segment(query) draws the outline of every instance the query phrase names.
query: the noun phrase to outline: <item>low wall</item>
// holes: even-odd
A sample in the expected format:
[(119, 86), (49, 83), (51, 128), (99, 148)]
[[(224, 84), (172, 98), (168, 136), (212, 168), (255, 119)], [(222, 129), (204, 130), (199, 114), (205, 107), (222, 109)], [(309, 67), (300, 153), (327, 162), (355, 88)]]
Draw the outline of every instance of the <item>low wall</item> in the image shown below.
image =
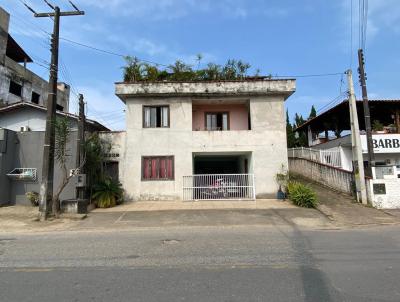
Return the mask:
[(382, 209), (400, 209), (400, 179), (396, 178), (392, 178), (388, 179), (371, 179), (367, 181), (368, 196), (371, 203), (375, 208)]
[(353, 195), (353, 188), (354, 178), (352, 173), (344, 170), (319, 163), (309, 160), (301, 158), (289, 158), (289, 169), (290, 173), (294, 173), (303, 176), (323, 185), (342, 192)]

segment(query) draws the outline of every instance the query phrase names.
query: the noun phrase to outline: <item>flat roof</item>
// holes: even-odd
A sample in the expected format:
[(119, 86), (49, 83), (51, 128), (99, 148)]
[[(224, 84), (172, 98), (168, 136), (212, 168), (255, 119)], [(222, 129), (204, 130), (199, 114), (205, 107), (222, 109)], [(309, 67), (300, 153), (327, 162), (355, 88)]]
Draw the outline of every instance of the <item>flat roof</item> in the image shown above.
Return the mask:
[(14, 40), (10, 34), (8, 34), (7, 47), (6, 52), (6, 56), (19, 63), (28, 62), (34, 62), (18, 43)]
[(227, 81), (199, 81), (177, 82), (144, 82), (122, 83), (116, 83), (116, 88), (115, 93), (124, 103), (128, 98), (143, 97), (155, 97), (159, 96), (166, 97), (219, 97), (223, 96), (226, 97), (230, 96), (239, 97), (255, 96), (274, 95), (283, 95), (285, 99), (295, 92), (296, 88), (296, 79), (272, 79), (258, 78), (256, 79), (247, 79)]

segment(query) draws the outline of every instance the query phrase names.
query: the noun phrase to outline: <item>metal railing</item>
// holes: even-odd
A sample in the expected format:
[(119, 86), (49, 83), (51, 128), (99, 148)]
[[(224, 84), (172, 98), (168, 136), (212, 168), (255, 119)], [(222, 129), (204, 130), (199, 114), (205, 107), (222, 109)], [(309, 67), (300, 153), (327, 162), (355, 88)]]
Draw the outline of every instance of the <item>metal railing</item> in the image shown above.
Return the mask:
[(255, 189), (254, 174), (202, 174), (200, 175), (183, 176), (183, 200), (226, 200), (230, 199), (249, 200), (255, 200)]
[(288, 149), (288, 158), (302, 158), (306, 159), (338, 168), (342, 168), (341, 156), (339, 148), (335, 148), (327, 150), (322, 150), (300, 147), (302, 148), (292, 148)]

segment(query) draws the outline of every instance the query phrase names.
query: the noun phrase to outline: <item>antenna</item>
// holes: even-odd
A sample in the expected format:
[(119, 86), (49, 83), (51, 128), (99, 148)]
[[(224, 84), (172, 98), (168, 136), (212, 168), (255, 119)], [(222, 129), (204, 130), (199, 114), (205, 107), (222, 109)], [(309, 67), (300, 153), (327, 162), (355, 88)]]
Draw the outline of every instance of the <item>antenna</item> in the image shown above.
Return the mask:
[(54, 10), (55, 10), (55, 7), (46, 0), (43, 0), (48, 6)]
[(74, 6), (73, 7), (76, 11), (80, 11), (79, 10), (77, 7), (72, 1), (68, 0), (68, 2), (72, 5), (70, 6)]

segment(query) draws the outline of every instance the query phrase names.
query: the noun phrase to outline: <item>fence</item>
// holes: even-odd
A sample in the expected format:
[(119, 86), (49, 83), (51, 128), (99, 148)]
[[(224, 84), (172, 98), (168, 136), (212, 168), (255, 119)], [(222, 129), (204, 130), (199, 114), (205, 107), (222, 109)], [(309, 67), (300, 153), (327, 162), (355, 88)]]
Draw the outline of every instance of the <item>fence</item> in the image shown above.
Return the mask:
[(253, 200), (255, 199), (255, 195), (254, 174), (203, 174), (201, 175), (192, 175), (183, 177), (183, 200), (223, 200), (230, 199)]
[(292, 173), (298, 174), (310, 179), (323, 185), (342, 192), (350, 194), (353, 194), (354, 186), (354, 177), (352, 173), (348, 171), (338, 168), (307, 159), (301, 158), (289, 158), (289, 171)]
[(292, 148), (288, 149), (288, 154), (289, 158), (302, 158), (327, 165), (339, 168), (342, 168), (342, 166), (340, 150), (336, 148), (328, 150), (321, 150), (309, 148), (305, 148), (301, 147), (302, 148)]

